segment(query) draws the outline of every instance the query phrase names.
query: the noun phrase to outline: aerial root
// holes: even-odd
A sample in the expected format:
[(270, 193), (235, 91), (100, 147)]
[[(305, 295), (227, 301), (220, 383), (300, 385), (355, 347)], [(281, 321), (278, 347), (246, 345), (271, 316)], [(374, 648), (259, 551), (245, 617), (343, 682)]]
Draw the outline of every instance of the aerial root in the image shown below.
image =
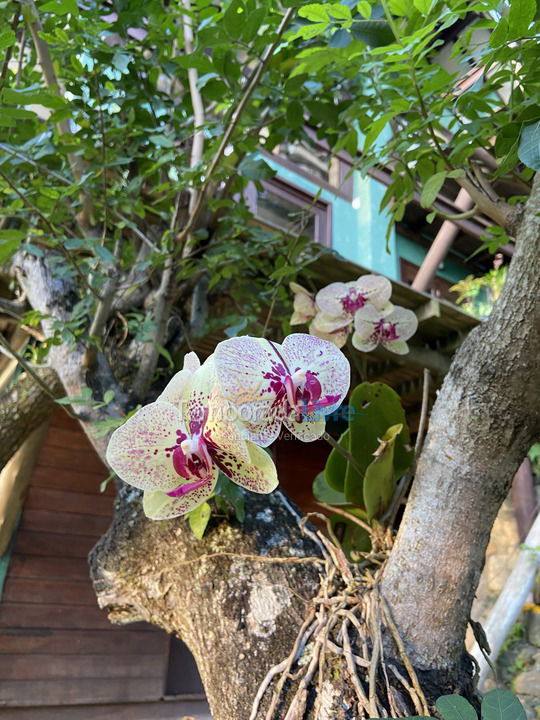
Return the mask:
[[(276, 712), (284, 720), (302, 720), (310, 697), (315, 690), (315, 718), (319, 718), (323, 696), (325, 669), (334, 656), (343, 656), (355, 695), (354, 718), (403, 717), (409, 715), (412, 706), (418, 715), (429, 715), (427, 702), (387, 604), (380, 591), (379, 583), (384, 566), (381, 556), (386, 557), (391, 547), (391, 536), (389, 532), (373, 534), (373, 552), (364, 554), (363, 562), (356, 564), (350, 563), (334, 537), (333, 542), (319, 531), (305, 526), (306, 517), (299, 522), (303, 531), (320, 547), (324, 560), (324, 567), (321, 571), (319, 592), (313, 600), (288, 657), (270, 669), (261, 683), (253, 703), (250, 720), (262, 720), (259, 710), (264, 697), (271, 693), (264, 720), (276, 720)], [(385, 659), (381, 627), (389, 631), (401, 666), (397, 668), (391, 660)]]

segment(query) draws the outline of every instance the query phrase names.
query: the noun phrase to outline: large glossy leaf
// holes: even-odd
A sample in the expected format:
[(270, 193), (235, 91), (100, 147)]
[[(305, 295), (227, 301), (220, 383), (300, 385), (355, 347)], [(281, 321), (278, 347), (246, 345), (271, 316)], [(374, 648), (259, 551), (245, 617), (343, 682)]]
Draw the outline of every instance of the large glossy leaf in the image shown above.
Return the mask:
[(481, 709), (481, 713), (483, 720), (526, 720), (526, 714), (524, 709), (518, 698), (511, 692), (505, 689), (496, 689), (487, 693), (482, 700)]
[[(402, 425), (398, 424), (388, 429), (381, 438), (381, 442), (375, 454), (375, 458), (366, 470), (363, 486), (363, 499), (369, 520), (380, 517), (388, 507), (396, 490), (396, 484), (394, 466), (394, 455), (395, 441), (402, 429)], [(347, 481), (346, 483), (346, 497), (347, 495)]]
[(394, 468), (396, 476), (403, 474), (411, 464), (414, 452), (409, 448), (410, 437), (403, 409), (399, 397), (396, 392), (383, 383), (362, 383), (355, 388), (351, 395), (350, 402), (352, 413), (350, 424), (350, 450), (358, 466), (358, 470), (349, 464), (346, 470), (346, 480), (349, 494), (353, 494), (353, 488), (363, 486), (365, 472), (373, 460), (373, 455), (379, 446), (381, 438), (390, 427), (400, 424), (404, 427), (395, 442), (394, 457)]
[(471, 704), (462, 696), (455, 694), (440, 697), (436, 703), (436, 708), (445, 720), (477, 720), (477, 716), (475, 711)]
[[(330, 453), (326, 464), (324, 473), (328, 484), (331, 488), (339, 492), (343, 493), (345, 484), (345, 477), (347, 469), (347, 459), (338, 451), (334, 448)], [(350, 445), (350, 430), (346, 430), (339, 439), (339, 443), (348, 453)]]

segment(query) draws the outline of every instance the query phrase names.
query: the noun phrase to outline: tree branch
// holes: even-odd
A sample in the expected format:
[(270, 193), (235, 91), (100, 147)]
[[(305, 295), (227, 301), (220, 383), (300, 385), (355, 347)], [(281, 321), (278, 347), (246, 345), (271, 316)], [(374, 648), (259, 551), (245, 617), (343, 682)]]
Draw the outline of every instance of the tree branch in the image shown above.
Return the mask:
[(177, 237), (178, 244), (183, 245), (196, 224), (203, 209), (204, 202), (212, 179), (224, 155), (226, 149), (254, 92), (276, 49), (279, 45), (284, 33), (296, 12), (296, 8), (292, 7), (287, 9), (281, 23), (277, 30), (275, 39), (265, 50), (257, 67), (248, 82), (242, 98), (233, 112), (223, 135), (222, 140), (205, 174), (205, 180), (199, 192), (197, 201), (184, 227)]

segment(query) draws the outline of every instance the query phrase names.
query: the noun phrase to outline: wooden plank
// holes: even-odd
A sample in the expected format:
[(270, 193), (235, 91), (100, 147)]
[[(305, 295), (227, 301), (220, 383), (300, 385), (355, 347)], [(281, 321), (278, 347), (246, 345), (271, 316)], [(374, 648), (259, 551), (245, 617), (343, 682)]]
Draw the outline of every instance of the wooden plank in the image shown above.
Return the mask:
[(67, 535), (51, 532), (34, 532), (30, 530), (20, 530), (17, 535), (17, 539), (14, 550), (14, 554), (30, 556), (41, 556), (65, 558), (86, 558), (93, 547), (96, 543), (97, 538), (95, 536)]
[(162, 687), (162, 679), (126, 678), (100, 678), (96, 679), (24, 681), (5, 681), (0, 684), (0, 704), (6, 706), (38, 706), (64, 704), (77, 705), (112, 702), (156, 701), (161, 697)]
[[(120, 630), (118, 626), (113, 625), (109, 622), (106, 611), (101, 610), (97, 607), (77, 606), (78, 607), (58, 606), (51, 604), (9, 603), (1, 603), (0, 608), (0, 628), (14, 629), (19, 628), (23, 629), (34, 628), (45, 629), (108, 630)], [(147, 632), (151, 632), (156, 629), (145, 623), (130, 624), (130, 628)]]
[[(100, 485), (106, 478), (108, 474), (104, 469), (102, 472), (96, 471), (92, 472), (80, 471), (78, 468), (87, 466), (82, 463), (76, 467), (70, 469), (45, 466), (41, 464), (41, 456), (36, 465), (32, 478), (32, 485), (38, 487), (50, 488), (70, 492), (97, 494), (100, 492)], [(109, 483), (103, 495), (114, 495), (114, 485)]]
[(0, 472), (0, 557), (5, 553), (9, 544), (22, 508), (27, 489), (31, 481), (34, 465), (46, 431), (46, 423), (31, 434)]
[(30, 509), (48, 510), (58, 514), (62, 513), (91, 514), (111, 518), (113, 513), (112, 493), (102, 494), (93, 494), (81, 492), (66, 492), (60, 489), (52, 489), (31, 485), (25, 503), (25, 512)]
[(7, 603), (0, 604), (0, 628), (52, 628), (75, 629), (106, 629), (110, 627), (106, 612), (96, 607), (79, 606), (75, 607), (59, 606), (53, 604)]
[(118, 654), (133, 653), (137, 655), (156, 654), (166, 656), (170, 638), (165, 632), (156, 629), (136, 630), (111, 625), (107, 630), (65, 630), (53, 629), (4, 629), (0, 635), (0, 654), (29, 653), (36, 655), (60, 653), (61, 654), (108, 654), (112, 656)]
[(45, 444), (49, 447), (57, 447), (70, 448), (73, 450), (91, 452), (96, 454), (89, 440), (81, 428), (77, 423), (74, 427), (55, 426), (54, 421), (46, 437)]
[(38, 657), (22, 654), (15, 655), (0, 655), (0, 685), (6, 680), (41, 680), (91, 678), (163, 678), (163, 655), (139, 655), (128, 654), (111, 656), (107, 654), (86, 655), (60, 654), (41, 655)]
[(39, 578), (58, 579), (78, 579), (89, 580), (89, 569), (87, 561), (81, 558), (68, 558), (29, 556), (14, 554), (12, 558), (9, 570), (9, 577)]
[(15, 602), (40, 604), (45, 603), (63, 605), (71, 605), (96, 606), (97, 602), (95, 593), (90, 582), (81, 581), (47, 580), (24, 578), (14, 578), (10, 576), (6, 581), (3, 596), (3, 602)]
[(79, 468), (84, 467), (86, 472), (104, 473), (108, 474), (107, 470), (97, 454), (90, 446), (84, 450), (61, 446), (51, 446), (45, 442), (39, 454), (39, 465), (46, 467), (59, 468), (65, 469), (73, 472), (77, 472)]
[(180, 720), (180, 718), (194, 718), (194, 720), (211, 720), (210, 710), (207, 703), (202, 700), (182, 700), (165, 702), (112, 705), (102, 705), (57, 707), (51, 708), (32, 708), (4, 709), (1, 713), (2, 720), (113, 720), (166, 720)]
[(47, 532), (52, 530), (56, 533), (65, 533), (69, 535), (84, 535), (98, 537), (105, 533), (111, 523), (108, 516), (77, 513), (56, 512), (52, 510), (36, 509), (25, 506), (24, 513), (20, 525), (20, 530), (42, 531)]

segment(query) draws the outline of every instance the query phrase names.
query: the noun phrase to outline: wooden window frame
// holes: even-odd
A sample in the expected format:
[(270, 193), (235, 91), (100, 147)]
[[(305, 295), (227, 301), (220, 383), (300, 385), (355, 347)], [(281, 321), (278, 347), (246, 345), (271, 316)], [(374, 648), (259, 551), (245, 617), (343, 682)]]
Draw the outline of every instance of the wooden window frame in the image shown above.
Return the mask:
[[(278, 177), (261, 182), (264, 189), (298, 206), (299, 209), (310, 209), (314, 211), (315, 224), (314, 241), (326, 247), (332, 247), (332, 207), (331, 203), (318, 199), (314, 200), (313, 196), (291, 183), (285, 181)], [(257, 189), (254, 183), (250, 183), (245, 192), (245, 199), (256, 220), (267, 227), (282, 231), (284, 228), (257, 217)]]

